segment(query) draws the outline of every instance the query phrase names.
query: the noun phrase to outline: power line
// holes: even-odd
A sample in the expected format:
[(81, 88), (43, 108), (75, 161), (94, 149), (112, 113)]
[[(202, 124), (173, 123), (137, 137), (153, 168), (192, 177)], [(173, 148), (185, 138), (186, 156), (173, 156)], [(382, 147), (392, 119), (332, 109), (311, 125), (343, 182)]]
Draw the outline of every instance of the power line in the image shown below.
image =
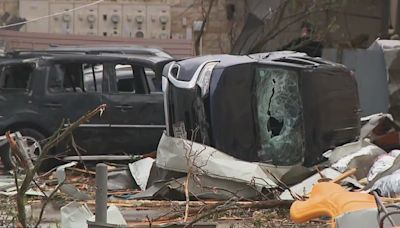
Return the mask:
[(83, 8), (84, 8), (98, 4), (106, 0), (98, 0), (98, 1), (91, 3), (67, 10), (44, 16), (39, 17), (26, 21), (16, 23), (2, 26), (0, 26), (0, 30), (1, 29), (7, 28), (15, 26), (22, 25), (33, 22), (48, 18), (60, 15), (71, 12), (79, 10)]

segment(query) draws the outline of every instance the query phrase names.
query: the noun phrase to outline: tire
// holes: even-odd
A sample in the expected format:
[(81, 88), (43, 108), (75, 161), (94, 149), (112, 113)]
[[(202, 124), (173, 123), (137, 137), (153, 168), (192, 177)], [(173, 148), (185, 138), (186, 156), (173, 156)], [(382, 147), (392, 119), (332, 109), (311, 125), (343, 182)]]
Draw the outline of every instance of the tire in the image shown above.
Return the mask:
[[(0, 156), (5, 169), (6, 170), (10, 170), (15, 168), (17, 164), (16, 165), (15, 159), (12, 155), (10, 149), (8, 145), (4, 145), (0, 150)], [(26, 140), (30, 142), (37, 141), (35, 142), (40, 142), (44, 140), (45, 136), (37, 130), (29, 128), (23, 128), (16, 130), (21, 133), (23, 137), (26, 137)], [(39, 150), (36, 150), (34, 153), (39, 156)]]

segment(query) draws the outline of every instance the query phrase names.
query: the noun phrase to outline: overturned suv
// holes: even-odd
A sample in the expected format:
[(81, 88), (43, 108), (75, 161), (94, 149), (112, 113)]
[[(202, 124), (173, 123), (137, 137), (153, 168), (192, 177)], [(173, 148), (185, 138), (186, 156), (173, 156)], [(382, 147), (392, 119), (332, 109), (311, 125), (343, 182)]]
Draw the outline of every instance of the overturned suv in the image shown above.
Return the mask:
[[(68, 54), (29, 53), (6, 58), (0, 60), (0, 136), (7, 131), (20, 131), (29, 141), (31, 147), (29, 156), (34, 160), (40, 152), (39, 142), (48, 137), (58, 129), (63, 120), (75, 121), (84, 114), (102, 104), (108, 105), (105, 111), (101, 116), (96, 116), (88, 123), (83, 124), (73, 133), (74, 141), (80, 150), (80, 155), (136, 154), (136, 155), (154, 151), (165, 128), (163, 102), (163, 95), (161, 91), (161, 73), (164, 65), (172, 60), (170, 58), (155, 56), (127, 55), (87, 55), (70, 53)], [(6, 168), (11, 168), (14, 164), (8, 146), (2, 146), (0, 150), (1, 159)], [(53, 151), (59, 155), (76, 155), (76, 152), (66, 145)]]
[(352, 73), (343, 66), (317, 58), (312, 58), (302, 53), (288, 52), (274, 52), (243, 56), (219, 55), (201, 57), (169, 63), (164, 69), (163, 79), (167, 132), (170, 136), (187, 138), (213, 147), (242, 160), (264, 162), (276, 165), (290, 165), (301, 164), (308, 166), (318, 163), (323, 159), (322, 153), (336, 146), (358, 139), (360, 129), (359, 106), (356, 81)]

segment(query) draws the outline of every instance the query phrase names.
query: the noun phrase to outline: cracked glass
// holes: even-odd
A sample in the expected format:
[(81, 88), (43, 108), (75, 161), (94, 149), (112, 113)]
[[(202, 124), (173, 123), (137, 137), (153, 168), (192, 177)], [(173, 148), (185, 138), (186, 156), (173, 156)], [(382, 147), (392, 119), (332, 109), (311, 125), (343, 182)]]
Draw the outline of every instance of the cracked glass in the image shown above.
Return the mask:
[(259, 156), (262, 161), (271, 163), (275, 165), (293, 165), (302, 162), (304, 154), (304, 139), (303, 116), (303, 111), (301, 98), (299, 90), (298, 73), (295, 71), (277, 68), (258, 68), (257, 73), (256, 93), (257, 101), (257, 116), (258, 120), (261, 149)]

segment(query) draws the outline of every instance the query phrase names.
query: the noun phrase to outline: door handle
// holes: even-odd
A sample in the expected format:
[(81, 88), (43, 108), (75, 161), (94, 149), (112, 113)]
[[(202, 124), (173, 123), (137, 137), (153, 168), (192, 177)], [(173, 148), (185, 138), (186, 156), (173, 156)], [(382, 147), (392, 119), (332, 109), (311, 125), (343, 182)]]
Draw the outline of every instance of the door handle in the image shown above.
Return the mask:
[(62, 104), (58, 103), (48, 103), (44, 104), (45, 107), (52, 108), (61, 108), (62, 106)]
[(120, 106), (116, 106), (114, 107), (122, 110), (132, 109), (133, 107), (134, 106), (126, 105), (118, 105)]

